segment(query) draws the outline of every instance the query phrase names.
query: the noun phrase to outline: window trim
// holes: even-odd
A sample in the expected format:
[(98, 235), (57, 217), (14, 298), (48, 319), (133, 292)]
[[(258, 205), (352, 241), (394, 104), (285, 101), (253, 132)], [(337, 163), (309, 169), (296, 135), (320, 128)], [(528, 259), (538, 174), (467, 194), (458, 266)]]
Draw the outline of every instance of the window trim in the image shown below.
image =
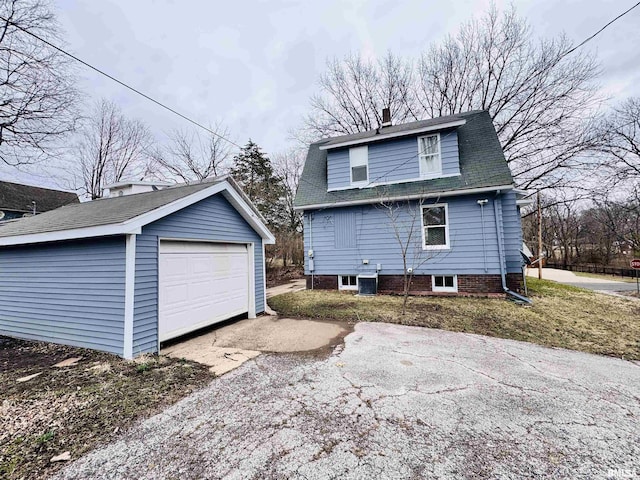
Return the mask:
[[(450, 248), (449, 226), (448, 203), (436, 203), (434, 204), (426, 204), (421, 206), (421, 221), (422, 243), (423, 250), (449, 250)], [(424, 226), (424, 210), (430, 208), (435, 208), (438, 207), (444, 207), (445, 211), (445, 245), (426, 245), (426, 241), (425, 230), (428, 226)]]
[[(418, 149), (419, 171), (420, 177), (421, 179), (428, 178), (436, 178), (442, 176), (442, 158), (441, 141), (441, 137), (439, 132), (427, 135), (424, 135), (417, 137)], [(423, 157), (436, 155), (434, 154), (424, 154), (420, 152), (421, 144), (421, 139), (430, 137), (434, 137), (434, 135), (437, 139), (437, 143), (438, 151), (437, 150), (438, 165), (439, 167), (437, 171), (433, 172), (423, 172)]]
[[(342, 274), (338, 275), (338, 289), (341, 290), (353, 290), (357, 291), (358, 289), (358, 276), (356, 275), (345, 274)], [(356, 281), (356, 285), (343, 285), (342, 280), (343, 275), (344, 276), (349, 277), (354, 277)]]
[[(350, 185), (353, 187), (366, 186), (369, 182), (369, 167), (368, 144), (363, 146), (351, 147), (349, 150), (349, 169)], [(360, 167), (365, 165), (367, 175), (366, 179), (362, 181), (353, 181), (353, 167)], [(354, 163), (354, 159), (352, 155), (352, 151), (357, 150), (365, 151), (366, 153), (364, 156), (364, 162)]]
[[(431, 275), (432, 281), (432, 292), (445, 292), (458, 293), (458, 282), (456, 274), (441, 274), (437, 275), (433, 274), (435, 275)], [(445, 286), (441, 287), (437, 287), (435, 283), (436, 277), (453, 277), (453, 287), (447, 287)]]

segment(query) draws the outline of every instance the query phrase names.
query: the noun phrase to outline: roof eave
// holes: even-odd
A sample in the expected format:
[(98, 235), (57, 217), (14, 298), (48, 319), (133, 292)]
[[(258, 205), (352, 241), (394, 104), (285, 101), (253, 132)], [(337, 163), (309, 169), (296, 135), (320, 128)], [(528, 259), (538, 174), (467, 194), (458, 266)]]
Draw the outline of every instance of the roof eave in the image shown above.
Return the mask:
[(385, 134), (379, 134), (359, 139), (332, 144), (326, 144), (319, 147), (320, 150), (328, 150), (350, 146), (370, 143), (376, 141), (412, 135), (462, 126), (466, 123), (466, 120), (462, 119), (454, 121), (408, 130)]
[(349, 201), (332, 202), (328, 203), (293, 206), (296, 211), (314, 210), (319, 209), (338, 207), (373, 204), (384, 202), (414, 200), (432, 198), (447, 197), (472, 194), (476, 193), (495, 192), (513, 190), (515, 186), (511, 185), (503, 185), (455, 190), (450, 190), (435, 192), (407, 195), (400, 195), (366, 199)]

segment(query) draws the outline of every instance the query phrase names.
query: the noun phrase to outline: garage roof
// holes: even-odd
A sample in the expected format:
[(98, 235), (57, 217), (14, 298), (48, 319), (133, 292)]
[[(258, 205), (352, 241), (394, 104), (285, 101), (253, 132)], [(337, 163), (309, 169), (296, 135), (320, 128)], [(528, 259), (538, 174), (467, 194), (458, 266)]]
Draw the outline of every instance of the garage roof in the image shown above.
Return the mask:
[(219, 193), (223, 194), (226, 198), (267, 243), (274, 243), (275, 239), (266, 227), (264, 219), (231, 177), (225, 176), (211, 179), (200, 183), (171, 187), (156, 191), (102, 199), (66, 206), (28, 218), (0, 223), (0, 245), (14, 245), (119, 234), (140, 233), (143, 226), (199, 201)]

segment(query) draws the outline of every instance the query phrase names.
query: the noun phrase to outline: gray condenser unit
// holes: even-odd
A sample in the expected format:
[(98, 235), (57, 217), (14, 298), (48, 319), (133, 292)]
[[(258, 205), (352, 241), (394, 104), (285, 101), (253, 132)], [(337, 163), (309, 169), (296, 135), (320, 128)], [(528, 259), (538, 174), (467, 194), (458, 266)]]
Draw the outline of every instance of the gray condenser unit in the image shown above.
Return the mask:
[(359, 274), (358, 277), (358, 295), (377, 295), (377, 290), (378, 274)]

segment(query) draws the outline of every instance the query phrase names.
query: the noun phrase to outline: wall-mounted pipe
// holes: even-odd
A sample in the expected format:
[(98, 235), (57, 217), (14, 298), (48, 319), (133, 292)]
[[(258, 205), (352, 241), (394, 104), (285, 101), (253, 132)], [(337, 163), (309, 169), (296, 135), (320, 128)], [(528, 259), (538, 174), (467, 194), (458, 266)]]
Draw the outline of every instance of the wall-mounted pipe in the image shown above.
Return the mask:
[(506, 263), (506, 260), (504, 256), (504, 249), (503, 240), (501, 232), (502, 218), (498, 211), (498, 201), (500, 198), (500, 191), (498, 190), (493, 202), (494, 207), (494, 211), (499, 257), (499, 262), (501, 275), (502, 287), (505, 293), (519, 300), (528, 304), (534, 303), (528, 298), (510, 290), (507, 285), (506, 280), (506, 274), (505, 270), (506, 266), (502, 262)]
[[(312, 223), (313, 217), (313, 213), (309, 211), (308, 215), (309, 229), (309, 248), (310, 252), (313, 252), (313, 227)], [(314, 290), (314, 282), (315, 260), (313, 259), (313, 255), (309, 255), (308, 260), (309, 269), (311, 274), (311, 289)]]
[(486, 199), (482, 199), (477, 201), (481, 208), (481, 219), (482, 237), (483, 249), (484, 269), (485, 274), (488, 272), (487, 259), (486, 238), (485, 233), (484, 205), (489, 201)]

